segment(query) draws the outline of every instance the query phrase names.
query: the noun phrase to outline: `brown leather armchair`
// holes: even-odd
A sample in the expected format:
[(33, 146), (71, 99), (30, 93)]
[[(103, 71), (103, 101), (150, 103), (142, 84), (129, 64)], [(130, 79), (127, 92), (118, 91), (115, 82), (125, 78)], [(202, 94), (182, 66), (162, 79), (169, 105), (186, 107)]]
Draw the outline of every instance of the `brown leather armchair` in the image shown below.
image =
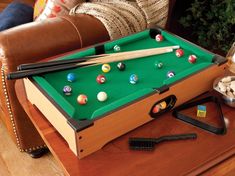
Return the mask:
[(45, 147), (44, 143), (21, 107), (16, 97), (14, 86), (15, 81), (6, 80), (6, 76), (9, 72), (16, 71), (17, 65), (24, 63), (36, 62), (42, 59), (76, 49), (108, 40), (109, 38), (108, 34), (101, 22), (90, 16), (86, 15), (80, 15), (76, 16), (68, 16), (55, 18), (40, 22), (34, 22), (23, 25), (4, 31), (0, 33), (0, 53), (1, 75), (2, 78), (0, 84), (0, 103), (1, 117), (7, 128), (11, 136), (21, 151), (29, 152), (35, 150)]
[[(88, 15), (82, 15), (58, 17), (39, 22), (34, 22), (19, 26), (13, 28), (2, 32), (0, 32), (0, 56), (1, 76), (2, 78), (0, 82), (0, 112), (1, 118), (5, 124), (11, 136), (21, 151), (30, 152), (46, 147), (43, 141), (17, 100), (14, 88), (15, 80), (6, 80), (6, 75), (10, 72), (16, 71), (16, 68), (19, 64), (26, 63), (36, 62), (42, 59), (91, 45), (97, 43), (109, 40), (109, 36), (105, 28), (101, 22), (94, 18)], [(169, 15), (171, 14), (172, 8), (175, 0), (170, 1), (170, 6)]]

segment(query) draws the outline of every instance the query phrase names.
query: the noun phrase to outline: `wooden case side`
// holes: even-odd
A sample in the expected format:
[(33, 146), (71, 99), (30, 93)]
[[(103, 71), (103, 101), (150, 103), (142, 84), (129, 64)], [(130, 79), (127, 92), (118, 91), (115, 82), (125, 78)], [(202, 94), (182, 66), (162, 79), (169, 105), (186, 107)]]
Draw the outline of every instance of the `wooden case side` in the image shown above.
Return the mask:
[(24, 80), (23, 78), (27, 98), (30, 102), (38, 108), (47, 119), (56, 129), (63, 137), (67, 142), (70, 148), (75, 154), (76, 155), (78, 154), (77, 151), (76, 141), (75, 134), (74, 130), (68, 125), (67, 120), (63, 115), (50, 101), (35, 85), (30, 79), (26, 78)]

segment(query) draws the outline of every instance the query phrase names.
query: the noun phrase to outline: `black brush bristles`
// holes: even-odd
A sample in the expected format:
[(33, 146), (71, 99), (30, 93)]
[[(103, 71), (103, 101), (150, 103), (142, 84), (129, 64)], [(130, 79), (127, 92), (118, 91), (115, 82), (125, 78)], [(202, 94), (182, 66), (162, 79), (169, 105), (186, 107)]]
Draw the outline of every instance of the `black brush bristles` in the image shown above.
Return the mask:
[(153, 150), (155, 146), (156, 143), (155, 140), (153, 140), (149, 138), (131, 138), (130, 137), (129, 142), (130, 149), (135, 150)]
[(191, 134), (182, 134), (176, 135), (164, 136), (157, 138), (129, 138), (129, 145), (130, 149), (137, 150), (147, 150), (149, 151), (154, 149), (156, 144), (157, 144), (164, 141), (184, 140), (189, 139), (195, 139), (197, 138), (197, 134), (193, 133), (189, 133)]

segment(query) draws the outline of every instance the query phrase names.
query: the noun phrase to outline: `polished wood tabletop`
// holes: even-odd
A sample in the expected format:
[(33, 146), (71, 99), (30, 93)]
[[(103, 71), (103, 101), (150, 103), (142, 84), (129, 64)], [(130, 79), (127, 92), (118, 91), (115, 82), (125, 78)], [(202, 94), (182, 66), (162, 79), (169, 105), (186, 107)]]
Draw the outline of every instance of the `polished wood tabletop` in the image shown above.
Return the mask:
[[(160, 176), (179, 175), (196, 175), (231, 176), (235, 175), (235, 115), (235, 109), (222, 104), (222, 112), (229, 122), (226, 135), (216, 135), (185, 123), (172, 117), (171, 112), (166, 113), (157, 119), (126, 134), (105, 145), (102, 149), (80, 160), (72, 152), (65, 141), (60, 135), (39, 111), (27, 100), (22, 80), (17, 80), (15, 87), (18, 98), (22, 106), (37, 129), (53, 155), (64, 170), (65, 175), (74, 176), (90, 176), (94, 175), (111, 176), (128, 176), (133, 175), (137, 176), (148, 175)], [(168, 142), (157, 145), (154, 151), (150, 152), (144, 151), (131, 151), (128, 146), (128, 141), (129, 137), (159, 137), (165, 135), (182, 134), (185, 133), (197, 133), (197, 140), (187, 140)], [(207, 118), (211, 117), (216, 119), (216, 106), (209, 104), (207, 106)], [(216, 125), (220, 124), (216, 121), (212, 122)]]

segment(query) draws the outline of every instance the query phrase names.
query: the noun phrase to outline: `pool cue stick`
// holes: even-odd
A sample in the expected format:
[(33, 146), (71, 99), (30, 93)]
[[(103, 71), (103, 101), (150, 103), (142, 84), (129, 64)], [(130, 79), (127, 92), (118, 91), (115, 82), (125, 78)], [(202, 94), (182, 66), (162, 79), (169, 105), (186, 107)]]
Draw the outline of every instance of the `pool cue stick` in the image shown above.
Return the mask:
[(17, 71), (28, 70), (32, 69), (36, 69), (46, 67), (61, 65), (74, 63), (78, 63), (87, 61), (88, 59), (102, 57), (108, 55), (106, 54), (102, 54), (100, 55), (96, 55), (88, 56), (80, 58), (69, 59), (65, 60), (56, 60), (45, 62), (32, 63), (22, 64), (18, 66), (17, 67)]
[(148, 51), (145, 50), (145, 52), (141, 51), (142, 52), (128, 52), (128, 54), (121, 54), (113, 56), (113, 55), (106, 56), (101, 58), (93, 59), (86, 61), (87, 62), (78, 63), (78, 65), (89, 64), (101, 64), (114, 62), (135, 59), (143, 57), (146, 57), (154, 55), (167, 53), (172, 51), (174, 50), (169, 48), (167, 49), (157, 50), (153, 50), (151, 49)]
[(39, 69), (26, 70), (15, 72), (10, 73), (7, 75), (7, 79), (10, 80), (14, 79), (18, 79), (26, 77), (33, 76), (45, 73), (56, 72), (54, 71), (59, 71), (76, 68), (76, 67), (80, 67), (96, 65), (104, 63), (107, 63), (120, 61), (134, 59), (142, 57), (145, 57), (153, 55), (161, 54), (169, 52), (172, 52), (173, 50), (172, 48), (168, 48), (164, 49), (160, 48), (156, 48), (152, 49), (138, 50), (138, 52), (134, 51), (126, 52), (128, 53), (127, 55), (125, 51), (121, 54), (120, 52), (118, 56), (114, 55), (110, 55), (101, 57), (99, 58), (89, 59), (88, 61), (74, 64), (75, 63), (69, 64), (59, 65), (55, 66), (39, 68)]
[(114, 56), (122, 55), (131, 54), (134, 52), (145, 52), (147, 50), (163, 49), (165, 49), (169, 48), (176, 49), (180, 47), (177, 45), (175, 46), (171, 46), (159, 48), (146, 49), (131, 51), (116, 53), (110, 54), (106, 54), (96, 55), (88, 56), (81, 58), (76, 58), (64, 60), (57, 60), (45, 62), (36, 63), (22, 64), (17, 67), (17, 71), (27, 70), (31, 69), (35, 69), (40, 68), (53, 66), (66, 64), (77, 63), (84, 62), (93, 58), (97, 58), (111, 55)]
[(72, 63), (71, 64), (59, 65), (48, 67), (39, 68), (37, 69), (25, 70), (14, 72), (8, 74), (7, 77), (8, 80), (19, 79), (31, 76), (34, 76), (42, 74), (65, 70), (72, 69), (80, 67), (90, 66), (94, 64), (86, 64), (80, 65)]

